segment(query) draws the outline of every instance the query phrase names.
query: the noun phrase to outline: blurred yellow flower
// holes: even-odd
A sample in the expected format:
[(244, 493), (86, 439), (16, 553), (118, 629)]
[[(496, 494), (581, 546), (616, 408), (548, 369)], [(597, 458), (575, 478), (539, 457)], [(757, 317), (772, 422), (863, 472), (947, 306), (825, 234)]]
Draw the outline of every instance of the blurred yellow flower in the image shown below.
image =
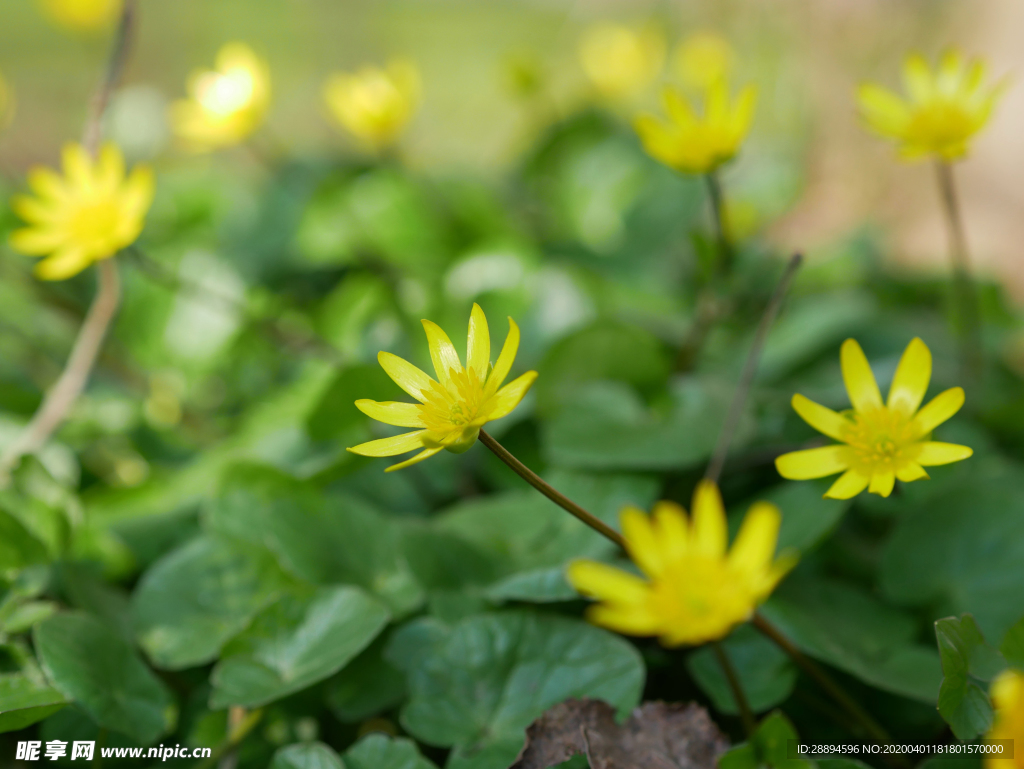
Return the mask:
[(721, 79), (707, 87), (703, 116), (696, 113), (681, 92), (669, 86), (664, 90), (664, 102), (668, 117), (667, 121), (652, 115), (642, 115), (635, 121), (635, 126), (647, 152), (653, 157), (668, 166), (682, 172), (700, 174), (712, 172), (736, 155), (750, 128), (756, 103), (756, 89), (751, 85), (745, 86), (731, 102), (727, 82)]
[(353, 453), (374, 457), (394, 456), (418, 449), (424, 449), (413, 458), (387, 468), (388, 472), (408, 467), (445, 449), (454, 453), (463, 453), (475, 443), (484, 424), (507, 415), (518, 405), (536, 378), (538, 372), (530, 371), (502, 387), (503, 383), (510, 371), (519, 345), (519, 329), (510, 317), (510, 330), (496, 363), (492, 367), (490, 359), (490, 339), (486, 317), (478, 305), (474, 303), (469, 324), (466, 368), (461, 364), (457, 351), (442, 329), (428, 319), (422, 321), (427, 336), (430, 353), (437, 377), (436, 381), (415, 366), (388, 352), (379, 352), (378, 360), (387, 374), (406, 392), (421, 403), (379, 402), (363, 399), (355, 402), (356, 407), (372, 418), (386, 424), (418, 428), (413, 432), (369, 442), (347, 449)]
[(897, 140), (901, 157), (909, 160), (931, 155), (949, 161), (964, 157), (968, 151), (968, 140), (986, 125), (1003, 90), (1004, 83), (986, 84), (986, 66), (980, 59), (966, 62), (958, 52), (950, 51), (943, 56), (937, 70), (932, 72), (924, 58), (916, 54), (909, 56), (904, 67), (904, 84), (910, 99), (904, 99), (886, 88), (873, 84), (863, 84), (858, 91), (861, 113), (869, 128), (881, 136)]
[(154, 176), (148, 167), (139, 165), (126, 177), (125, 161), (119, 149), (112, 144), (104, 146), (97, 161), (93, 160), (80, 144), (68, 144), (63, 151), (64, 177), (47, 168), (33, 169), (27, 177), (35, 196), (19, 195), (12, 202), (12, 209), (30, 226), (14, 231), (9, 238), (11, 246), (22, 253), (47, 257), (36, 265), (36, 276), (46, 280), (62, 280), (79, 273), (92, 263), (112, 256), (138, 239), (153, 198)]
[[(1014, 740), (1015, 756), (1011, 759), (1019, 769), (1024, 769), (1024, 752), (1017, 743), (1024, 745), (1024, 673), (1016, 670), (1009, 669), (1002, 672), (993, 682), (990, 689), (990, 695), (995, 711), (995, 717), (991, 728), (986, 736), (986, 740)], [(985, 760), (986, 769), (1002, 769), (1007, 766), (1006, 759), (1001, 759), (989, 754)]]
[(962, 406), (965, 396), (962, 388), (955, 387), (942, 392), (921, 409), (931, 376), (932, 360), (930, 351), (922, 340), (914, 338), (903, 352), (884, 405), (875, 377), (859, 344), (853, 339), (846, 340), (841, 349), (841, 364), (844, 382), (854, 410), (837, 413), (798, 394), (792, 398), (792, 406), (806, 422), (824, 434), (843, 443), (784, 454), (776, 459), (777, 471), (786, 479), (803, 480), (844, 473), (824, 495), (836, 499), (848, 499), (867, 489), (886, 498), (891, 493), (896, 479), (907, 482), (928, 478), (924, 467), (952, 463), (970, 457), (973, 452), (969, 447), (930, 440), (932, 430), (953, 416)]
[(587, 611), (591, 622), (627, 634), (641, 636), (658, 635), (665, 646), (703, 643), (725, 637), (734, 625), (746, 621), (796, 562), (795, 556), (787, 553), (774, 560), (781, 515), (776, 506), (760, 501), (750, 508), (730, 552), (727, 552), (728, 529), (724, 507), (718, 488), (713, 482), (705, 480), (694, 490), (692, 522), (681, 505), (664, 501), (655, 505), (651, 518), (637, 508), (627, 507), (621, 513), (622, 529), (629, 555), (647, 579), (598, 562), (582, 560), (569, 565), (568, 579), (579, 592), (602, 601)]
[(59, 24), (69, 29), (88, 32), (104, 28), (110, 25), (121, 9), (122, 0), (40, 0), (48, 16)]
[(269, 67), (246, 43), (233, 42), (224, 45), (217, 54), (214, 70), (195, 71), (190, 77), (187, 88), (189, 97), (171, 104), (170, 116), (173, 130), (192, 150), (209, 151), (241, 143), (263, 123), (269, 107), (271, 91)]
[(415, 63), (405, 60), (394, 60), (385, 68), (368, 65), (353, 73), (337, 73), (331, 76), (325, 85), (323, 93), (325, 102), (331, 114), (340, 126), (378, 150), (395, 142), (412, 118), (418, 106), (420, 94), (420, 75)]
[(605, 22), (594, 25), (585, 32), (580, 45), (579, 54), (582, 66), (589, 79), (602, 95), (611, 98), (621, 98), (633, 95), (650, 85), (660, 73), (664, 64), (666, 46), (663, 34), (651, 25), (638, 30), (623, 25)]
[(700, 32), (690, 36), (676, 47), (673, 64), (677, 75), (685, 84), (694, 88), (705, 89), (721, 81), (727, 80), (733, 63), (734, 53), (729, 43), (719, 35), (708, 32)]

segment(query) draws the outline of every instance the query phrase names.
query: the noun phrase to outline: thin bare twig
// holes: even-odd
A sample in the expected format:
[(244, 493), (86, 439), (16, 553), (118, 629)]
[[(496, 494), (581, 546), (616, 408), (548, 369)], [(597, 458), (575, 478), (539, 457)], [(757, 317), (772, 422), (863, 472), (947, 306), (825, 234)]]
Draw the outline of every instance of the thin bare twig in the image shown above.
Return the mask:
[[(97, 263), (98, 285), (97, 292), (77, 337), (66, 365), (58, 380), (47, 392), (42, 404), (25, 428), (0, 456), (0, 482), (7, 477), (22, 456), (39, 450), (61, 424), (86, 386), (106, 334), (119, 306), (121, 294), (119, 275), (113, 257)], [(93, 156), (97, 154), (102, 131), (102, 122), (113, 91), (121, 77), (130, 47), (136, 12), (136, 0), (125, 0), (120, 23), (105, 75), (95, 95), (83, 133), (83, 146)]]
[(795, 275), (802, 263), (803, 256), (798, 253), (791, 258), (763, 314), (755, 334), (754, 341), (746, 359), (742, 372), (722, 429), (713, 452), (705, 477), (717, 484), (724, 467), (732, 440), (742, 414), (771, 327)]

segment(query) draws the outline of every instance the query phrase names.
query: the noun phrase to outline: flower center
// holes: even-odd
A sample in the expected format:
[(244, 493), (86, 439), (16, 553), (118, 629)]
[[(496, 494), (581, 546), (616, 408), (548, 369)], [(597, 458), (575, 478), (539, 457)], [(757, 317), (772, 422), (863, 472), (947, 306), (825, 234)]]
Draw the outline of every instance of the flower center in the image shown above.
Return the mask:
[(448, 436), (457, 439), (461, 434), (472, 433), (473, 440), (480, 426), (479, 420), (484, 398), (484, 384), (474, 371), (457, 372), (453, 370), (449, 372), (450, 380), (449, 387), (445, 388), (437, 382), (432, 382), (431, 391), (424, 393), (425, 402), (419, 406), (420, 415), (427, 430), (436, 436), (439, 441)]
[(196, 83), (196, 100), (210, 113), (220, 116), (228, 116), (248, 106), (254, 94), (255, 84), (251, 73), (241, 68), (235, 68), (225, 73), (213, 72), (204, 73)]
[(920, 108), (914, 112), (909, 128), (909, 134), (924, 143), (941, 144), (961, 142), (974, 132), (974, 122), (970, 114), (958, 103), (946, 101), (934, 101)]
[(914, 443), (917, 437), (913, 428), (910, 416), (898, 410), (882, 407), (868, 412), (856, 412), (853, 416), (853, 424), (848, 428), (844, 439), (851, 448), (853, 464), (859, 470), (870, 472), (877, 468), (884, 468), (894, 471), (900, 467), (904, 460), (907, 447)]
[(746, 580), (732, 570), (724, 559), (716, 559), (703, 556), (690, 555), (668, 564), (664, 574), (652, 582), (656, 612), (665, 619), (669, 632), (680, 643), (697, 643), (707, 639), (720, 637), (732, 626), (748, 618), (755, 604), (752, 591)]
[(114, 236), (120, 224), (121, 212), (115, 202), (109, 199), (81, 204), (72, 214), (68, 223), (70, 238), (76, 243), (86, 247), (91, 247), (108, 240)]

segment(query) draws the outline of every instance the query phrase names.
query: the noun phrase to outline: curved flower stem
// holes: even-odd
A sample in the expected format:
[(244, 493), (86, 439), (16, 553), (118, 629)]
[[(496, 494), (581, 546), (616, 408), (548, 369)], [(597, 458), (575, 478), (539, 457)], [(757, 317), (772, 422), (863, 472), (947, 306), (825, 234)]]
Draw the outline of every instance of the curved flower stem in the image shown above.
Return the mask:
[(752, 624), (762, 633), (787, 653), (800, 668), (814, 679), (851, 717), (873, 740), (880, 744), (886, 744), (892, 741), (885, 729), (880, 725), (837, 683), (816, 663), (805, 655), (777, 628), (762, 615), (756, 612), (752, 619)]
[(964, 224), (951, 163), (940, 160), (936, 162), (937, 178), (949, 233), (953, 275), (954, 311), (954, 325), (961, 343), (961, 363), (967, 376), (976, 379), (982, 370), (981, 319), (976, 286), (973, 278)]
[(481, 430), (479, 438), (481, 442), (523, 479), (546, 497), (560, 506), (568, 512), (624, 549), (627, 545), (621, 534), (556, 490), (516, 458), (485, 431)]
[(714, 270), (720, 274), (728, 274), (733, 269), (734, 255), (730, 236), (728, 231), (722, 186), (717, 171), (710, 171), (704, 175), (713, 214), (719, 249), (719, 257)]
[[(120, 281), (115, 261), (113, 257), (97, 262), (98, 288), (63, 371), (57, 381), (45, 395), (43, 402), (26, 427), (0, 455), (0, 484), (6, 478), (22, 456), (39, 450), (61, 424), (84, 389), (108, 329), (120, 303)], [(136, 0), (125, 0), (120, 23), (105, 75), (93, 99), (89, 117), (83, 132), (83, 145), (90, 154), (96, 155), (101, 137), (102, 121), (112, 94), (125, 65), (134, 27)]]
[(748, 701), (743, 690), (741, 683), (724, 647), (719, 642), (715, 641), (710, 645), (722, 669), (738, 707), (745, 732), (748, 738), (753, 734), (756, 728), (756, 722)]
[(717, 483), (723, 469), (733, 437), (743, 411), (771, 327), (795, 275), (803, 260), (802, 254), (797, 253), (792, 256), (762, 316), (755, 334), (754, 340), (745, 362), (739, 381), (713, 452), (705, 477), (713, 482)]
[(228, 734), (220, 744), (213, 749), (211, 755), (196, 765), (196, 769), (207, 769), (218, 765), (222, 757), (227, 758), (234, 755), (235, 750), (262, 719), (263, 713), (261, 709), (250, 711), (240, 707), (234, 707), (229, 710)]

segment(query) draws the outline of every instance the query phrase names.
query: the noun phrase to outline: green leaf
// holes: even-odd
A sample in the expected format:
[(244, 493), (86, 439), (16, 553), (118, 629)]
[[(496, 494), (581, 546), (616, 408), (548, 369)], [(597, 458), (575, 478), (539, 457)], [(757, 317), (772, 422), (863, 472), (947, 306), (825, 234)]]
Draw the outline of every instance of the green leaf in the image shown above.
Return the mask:
[(30, 601), (16, 607), (3, 622), (3, 632), (10, 634), (22, 633), (30, 629), (35, 625), (56, 613), (60, 606), (53, 601)]
[(68, 704), (70, 700), (54, 688), (32, 680), (28, 676), (18, 673), (0, 674), (0, 733), (19, 730), (44, 719)]
[(90, 615), (70, 612), (53, 616), (36, 627), (34, 634), (35, 646), (44, 669), (58, 691), (79, 704), (99, 725), (125, 734), (144, 744), (149, 744), (172, 729), (176, 720), (176, 708), (166, 688), (140, 660), (133, 649), (123, 638)]
[(1016, 668), (1024, 668), (1024, 617), (1015, 623), (1005, 634), (1001, 643), (999, 650), (1007, 662), (1012, 666)]
[(396, 738), (377, 733), (368, 735), (349, 748), (344, 757), (346, 769), (437, 769), (435, 764), (420, 755), (414, 742), (404, 738)]
[[(455, 536), (472, 547), (490, 568), (489, 576), (481, 567), (470, 584), (479, 584), (486, 579), (490, 583), (484, 592), (489, 599), (543, 602), (574, 599), (578, 595), (564, 579), (564, 567), (570, 561), (580, 557), (607, 558), (616, 551), (615, 545), (536, 492), (527, 490), (492, 495), (459, 503), (442, 512), (433, 525), (438, 531)], [(657, 485), (653, 479), (635, 475), (610, 475), (600, 476), (559, 470), (546, 478), (553, 486), (606, 522), (617, 527), (619, 510), (627, 504), (648, 509), (656, 497)], [(468, 558), (458, 558), (460, 563), (470, 563)], [(443, 549), (436, 557), (444, 560)]]
[(971, 459), (971, 472), (956, 483), (937, 485), (934, 494), (902, 511), (883, 553), (879, 577), (883, 594), (893, 602), (914, 606), (939, 606), (942, 613), (955, 614), (970, 612), (989, 638), (1000, 638), (1024, 613), (1024, 592), (1019, 588), (1024, 582), (1024, 469), (1001, 460)]
[(274, 599), (288, 585), (288, 580), (270, 556), (259, 550), (242, 547), (222, 537), (204, 535), (170, 553), (144, 574), (132, 600), (132, 609), (141, 646), (156, 666), (169, 669), (182, 669), (206, 663), (216, 658), (224, 643), (243, 629), (260, 609)]
[[(788, 698), (796, 682), (797, 670), (786, 654), (750, 626), (744, 625), (737, 628), (722, 644), (737, 674), (752, 711), (756, 713), (766, 711)], [(687, 668), (696, 682), (710, 698), (719, 712), (734, 715), (740, 713), (728, 682), (712, 648), (705, 646), (687, 656)]]
[(343, 723), (358, 723), (400, 704), (406, 695), (405, 675), (383, 658), (384, 643), (378, 638), (329, 682), (326, 700), (334, 716)]
[(781, 711), (775, 711), (760, 722), (751, 738), (751, 742), (760, 762), (776, 769), (799, 769), (803, 767), (813, 768), (812, 761), (788, 758), (788, 745), (789, 741), (798, 739), (798, 734), (792, 724)]
[(944, 677), (939, 694), (938, 709), (957, 737), (964, 741), (972, 740), (990, 728), (993, 715), (992, 707), (986, 694), (976, 679), (989, 680), (1006, 664), (996, 651), (987, 645), (973, 618), (969, 614), (959, 618), (951, 617), (936, 621), (935, 629)]
[(939, 658), (934, 649), (915, 643), (915, 623), (911, 617), (872, 598), (858, 589), (837, 581), (806, 579), (800, 582), (795, 574), (763, 605), (762, 612), (802, 651), (883, 690), (928, 703), (935, 703), (941, 681)]
[(422, 603), (424, 595), (403, 558), (398, 526), (366, 504), (346, 496), (325, 496), (321, 490), (269, 467), (241, 464), (227, 473), (220, 494), (209, 510), (206, 523), (212, 529), (268, 550), (274, 554), (283, 568), (300, 579), (317, 584), (356, 584), (377, 595), (397, 616), (407, 613)]
[(32, 535), (19, 519), (0, 509), (0, 570), (19, 569), (38, 563), (46, 563), (49, 559), (46, 547), (36, 537)]
[(601, 320), (563, 338), (550, 348), (538, 368), (540, 375), (535, 386), (538, 408), (549, 415), (574, 401), (580, 385), (584, 382), (601, 380), (620, 382), (639, 389), (652, 389), (660, 386), (669, 375), (669, 361), (663, 344), (651, 333), (641, 328), (609, 320)]
[(287, 594), (258, 614), (250, 626), (226, 646), (211, 676), (211, 707), (215, 709), (230, 706), (258, 707), (309, 686), (334, 674), (366, 647), (382, 631), (389, 619), (388, 609), (357, 587), (321, 588), (306, 599)]
[(460, 755), (493, 748), (500, 754), (493, 757), (494, 765), (511, 763), (523, 742), (525, 728), (551, 706), (573, 696), (604, 699), (624, 714), (637, 704), (644, 680), (644, 665), (635, 648), (623, 639), (577, 620), (515, 611), (472, 616), (450, 627), (428, 618), (414, 622), (396, 632), (387, 650), (387, 659), (407, 672), (410, 699), (401, 712), (401, 723), (411, 734), (428, 744), (457, 747)]
[(350, 769), (330, 746), (320, 742), (294, 744), (281, 748), (276, 751), (270, 764), (270, 769)]
[[(730, 393), (727, 389), (690, 378), (674, 382), (667, 414), (652, 413), (627, 386), (615, 383), (592, 383), (577, 389), (573, 401), (546, 425), (542, 435), (545, 454), (551, 462), (560, 466), (585, 470), (675, 470), (691, 467), (709, 458), (728, 407)], [(741, 445), (749, 436), (749, 420), (742, 420), (733, 445)]]

